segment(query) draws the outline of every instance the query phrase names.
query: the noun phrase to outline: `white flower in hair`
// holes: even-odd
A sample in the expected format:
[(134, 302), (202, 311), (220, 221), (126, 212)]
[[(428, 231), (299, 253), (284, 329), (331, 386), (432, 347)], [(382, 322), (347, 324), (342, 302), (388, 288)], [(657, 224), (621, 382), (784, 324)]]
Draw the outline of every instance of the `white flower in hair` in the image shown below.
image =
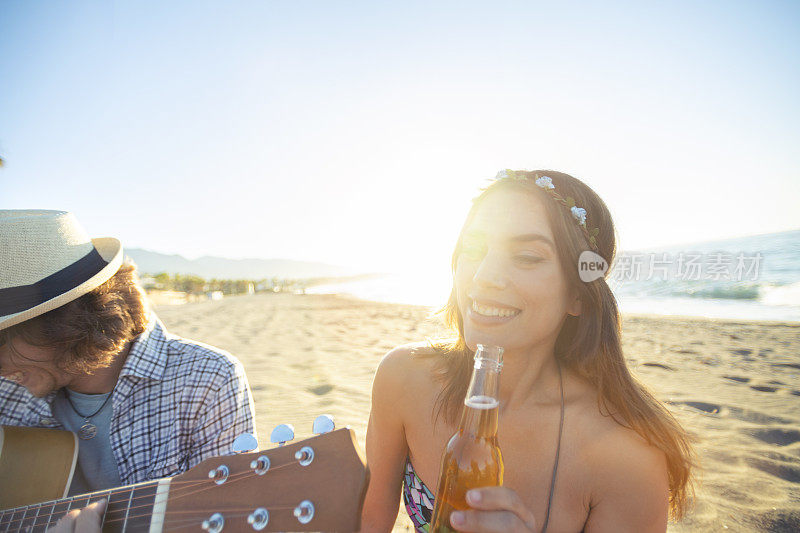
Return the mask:
[(575, 219), (578, 220), (581, 225), (585, 225), (587, 211), (583, 208), (578, 207), (574, 205), (571, 209), (571, 213)]
[(535, 182), (536, 185), (542, 188), (547, 189), (554, 189), (554, 186), (551, 178), (546, 176), (543, 176), (538, 178)]
[(506, 169), (505, 169), (498, 171), (495, 177), (495, 179), (504, 179), (509, 177)]

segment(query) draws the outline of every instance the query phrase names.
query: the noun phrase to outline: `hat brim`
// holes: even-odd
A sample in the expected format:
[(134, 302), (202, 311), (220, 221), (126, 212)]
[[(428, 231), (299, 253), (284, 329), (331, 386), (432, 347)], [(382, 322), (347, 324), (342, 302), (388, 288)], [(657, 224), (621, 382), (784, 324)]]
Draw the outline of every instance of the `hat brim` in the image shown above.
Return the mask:
[(121, 242), (115, 238), (105, 237), (92, 239), (92, 243), (99, 254), (108, 264), (86, 281), (66, 292), (27, 310), (10, 315), (0, 316), (0, 330), (7, 328), (43, 314), (66, 304), (95, 289), (110, 279), (119, 269), (122, 264), (123, 256)]

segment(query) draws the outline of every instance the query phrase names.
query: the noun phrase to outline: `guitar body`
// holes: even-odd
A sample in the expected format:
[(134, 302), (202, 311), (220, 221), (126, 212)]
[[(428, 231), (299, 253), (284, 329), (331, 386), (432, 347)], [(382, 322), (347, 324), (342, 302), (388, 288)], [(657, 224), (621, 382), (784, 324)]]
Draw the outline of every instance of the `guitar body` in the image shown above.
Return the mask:
[(8, 426), (0, 426), (0, 509), (7, 509), (65, 497), (71, 482), (78, 456), (78, 440), (74, 433), (59, 430)]

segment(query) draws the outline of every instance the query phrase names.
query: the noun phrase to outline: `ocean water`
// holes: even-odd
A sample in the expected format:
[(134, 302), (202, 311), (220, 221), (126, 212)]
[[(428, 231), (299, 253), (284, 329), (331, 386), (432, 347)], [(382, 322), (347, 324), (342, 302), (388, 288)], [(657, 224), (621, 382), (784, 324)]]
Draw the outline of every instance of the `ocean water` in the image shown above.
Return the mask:
[[(800, 230), (732, 239), (642, 250), (620, 252), (612, 266), (609, 282), (623, 313), (691, 316), (719, 318), (800, 322)], [(451, 283), (449, 272), (438, 272), (389, 274), (366, 280), (310, 288), (307, 292), (345, 294), (369, 300), (439, 307), (447, 300)]]

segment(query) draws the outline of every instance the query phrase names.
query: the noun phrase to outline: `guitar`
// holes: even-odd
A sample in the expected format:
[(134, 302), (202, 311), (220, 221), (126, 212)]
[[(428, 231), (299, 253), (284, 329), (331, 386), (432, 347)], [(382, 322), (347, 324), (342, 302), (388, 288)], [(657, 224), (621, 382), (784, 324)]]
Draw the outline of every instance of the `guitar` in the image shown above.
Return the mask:
[[(108, 502), (102, 521), (103, 532), (148, 532), (205, 530), (211, 533), (266, 531), (357, 531), (360, 527), (360, 515), (368, 481), (366, 462), (351, 428), (343, 428), (269, 450), (212, 458), (177, 476), (77, 496), (10, 508), (0, 512), (0, 532), (44, 532), (72, 509), (81, 509), (92, 502), (107, 498)], [(14, 491), (5, 479), (0, 494)], [(0, 462), (6, 454), (5, 445), (0, 441)]]
[[(78, 439), (74, 433), (60, 430), (9, 426), (0, 426), (0, 509), (14, 508), (42, 501), (65, 497), (71, 482), (78, 455)], [(6, 530), (0, 527), (0, 532)]]

